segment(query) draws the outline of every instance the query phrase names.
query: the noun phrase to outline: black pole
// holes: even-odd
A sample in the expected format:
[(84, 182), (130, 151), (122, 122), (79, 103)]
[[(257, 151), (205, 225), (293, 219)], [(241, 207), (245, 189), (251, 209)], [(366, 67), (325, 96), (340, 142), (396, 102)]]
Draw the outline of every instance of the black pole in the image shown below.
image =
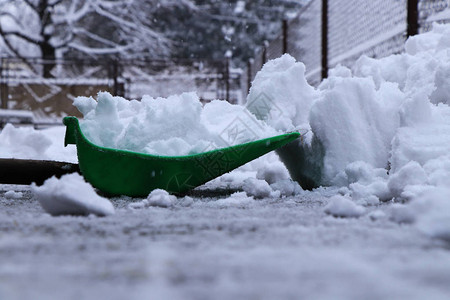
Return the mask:
[(418, 0), (408, 0), (407, 3), (407, 37), (413, 36), (418, 34), (419, 26), (419, 19), (418, 4)]
[(321, 57), (322, 70), (321, 74), (323, 80), (324, 79), (328, 77), (328, 0), (322, 0), (322, 11), (321, 34), (322, 50)]
[(118, 77), (119, 73), (118, 62), (115, 58), (112, 63), (112, 67), (113, 85), (113, 95), (115, 96), (119, 96), (119, 86)]
[(226, 96), (225, 94), (226, 101), (230, 102), (230, 64), (230, 58), (228, 54), (226, 55), (225, 66), (225, 82)]
[(265, 46), (263, 46), (262, 59), (262, 65), (264, 65), (266, 63), (267, 59), (267, 51)]
[(283, 42), (283, 50), (282, 48), (283, 53), (282, 54), (288, 53), (288, 24), (287, 20), (283, 20), (282, 23)]
[(6, 77), (4, 77), (3, 67), (4, 65), (4, 59), (2, 58), (0, 58), (0, 100), (1, 104), (0, 108), (3, 109), (7, 109), (8, 95), (8, 87), (6, 81)]
[(253, 59), (249, 59), (247, 63), (247, 93), (251, 92), (250, 91), (251, 85), (252, 80), (253, 80), (252, 76), (253, 74), (252, 70), (253, 64)]

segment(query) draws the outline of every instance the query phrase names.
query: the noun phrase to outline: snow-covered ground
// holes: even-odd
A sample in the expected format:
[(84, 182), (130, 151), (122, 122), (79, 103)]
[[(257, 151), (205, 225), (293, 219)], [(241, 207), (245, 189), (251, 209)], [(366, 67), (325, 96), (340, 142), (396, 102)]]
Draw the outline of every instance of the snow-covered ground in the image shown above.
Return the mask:
[[(77, 174), (49, 180), (42, 187), (0, 185), (0, 299), (320, 299), (450, 299), (450, 293), (450, 110), (449, 106), (450, 58), (450, 26), (435, 26), (432, 32), (415, 37), (406, 42), (406, 53), (377, 60), (361, 57), (354, 70), (339, 66), (330, 71), (330, 77), (315, 89), (304, 80), (304, 65), (287, 56), (269, 62), (256, 77), (249, 95), (247, 109), (278, 131), (299, 130), (306, 133), (298, 147), (319, 165), (322, 187), (309, 191), (302, 190), (298, 184), (289, 180), (287, 171), (274, 152), (212, 181), (183, 197), (175, 197), (162, 190), (154, 190), (145, 200), (122, 197), (109, 199), (99, 195)], [(0, 157), (20, 157), (77, 161), (74, 145), (63, 149), (64, 128), (58, 127), (39, 131), (7, 125), (0, 133)], [(123, 113), (121, 101), (98, 101), (100, 112), (91, 113), (107, 125), (112, 115)], [(119, 130), (131, 130), (135, 142), (139, 136), (138, 129), (146, 129), (145, 124), (130, 120), (136, 115), (126, 113), (127, 123), (115, 122)], [(103, 124), (98, 131), (107, 142), (130, 134), (114, 134)], [(176, 115), (170, 123), (182, 137), (186, 128), (178, 127)], [(97, 104), (85, 98), (87, 111), (92, 111)], [(162, 110), (150, 108), (147, 115), (158, 116)], [(178, 106), (173, 109), (181, 114), (186, 111)], [(193, 141), (208, 136), (201, 133)]]
[[(245, 198), (230, 199), (229, 193), (214, 189), (197, 193), (190, 198), (177, 199), (170, 208), (157, 207), (131, 208), (127, 198), (111, 199), (117, 213), (106, 218), (69, 216), (52, 217), (44, 212), (37, 201), (33, 200), (28, 186), (2, 186), (0, 194), (0, 258), (0, 299), (284, 299), (449, 299), (450, 258), (449, 245), (426, 236), (409, 224), (399, 224), (389, 219), (391, 203), (369, 207), (367, 213), (359, 218), (336, 218), (326, 214), (323, 209), (333, 191), (320, 190), (282, 199), (267, 198), (256, 200)], [(4, 192), (10, 190), (22, 191), (23, 195), (20, 199), (5, 198)]]

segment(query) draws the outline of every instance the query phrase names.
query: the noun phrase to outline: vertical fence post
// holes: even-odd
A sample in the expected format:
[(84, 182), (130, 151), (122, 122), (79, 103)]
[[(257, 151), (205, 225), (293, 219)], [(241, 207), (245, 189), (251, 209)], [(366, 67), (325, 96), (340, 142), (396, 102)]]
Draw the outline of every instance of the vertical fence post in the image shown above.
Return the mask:
[(252, 58), (248, 60), (247, 65), (247, 93), (251, 92), (250, 91), (251, 85), (253, 78), (253, 74), (252, 70), (253, 68), (253, 64), (254, 60)]
[(262, 64), (260, 65), (264, 65), (268, 60), (267, 49), (269, 45), (269, 43), (266, 39), (263, 44), (262, 60)]
[(114, 96), (119, 96), (119, 83), (118, 81), (119, 71), (117, 58), (112, 61), (112, 68), (113, 86), (113, 90)]
[(8, 99), (8, 89), (6, 80), (7, 80), (5, 76), (4, 75), (4, 58), (0, 58), (0, 100), (1, 104), (0, 108), (3, 109), (7, 109), (8, 107), (8, 103), (7, 105)]
[(418, 34), (419, 26), (419, 22), (418, 1), (420, 0), (408, 0), (407, 3), (407, 38), (414, 35)]
[(328, 77), (328, 0), (322, 0), (322, 7), (321, 38), (321, 46), (322, 50), (321, 59), (322, 71), (321, 75), (323, 79)]
[(283, 53), (281, 54), (285, 54), (288, 53), (288, 23), (286, 19), (285, 18), (282, 22), (282, 35), (283, 39), (282, 51)]
[(231, 51), (227, 51), (225, 54), (225, 79), (225, 100), (229, 102), (230, 102), (230, 66), (231, 58), (232, 54)]

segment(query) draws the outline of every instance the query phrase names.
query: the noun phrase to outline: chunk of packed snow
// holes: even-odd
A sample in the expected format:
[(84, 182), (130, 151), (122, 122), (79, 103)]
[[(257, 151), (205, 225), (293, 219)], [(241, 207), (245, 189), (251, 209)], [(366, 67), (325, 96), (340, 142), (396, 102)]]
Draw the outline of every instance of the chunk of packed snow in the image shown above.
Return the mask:
[(331, 215), (335, 217), (359, 217), (365, 213), (365, 209), (361, 206), (356, 204), (350, 199), (344, 196), (337, 195), (330, 198), (329, 203), (324, 207), (324, 212)]
[(256, 198), (277, 197), (279, 197), (280, 193), (275, 191), (276, 192), (274, 192), (268, 183), (264, 180), (262, 180), (250, 177), (245, 180), (244, 179), (243, 189), (247, 194)]
[(427, 175), (423, 169), (416, 161), (411, 161), (408, 163), (397, 172), (390, 176), (388, 184), (389, 189), (394, 197), (400, 197), (406, 186), (411, 185), (415, 185), (422, 184), (426, 183), (427, 179)]
[(284, 180), (278, 181), (270, 185), (270, 186), (274, 191), (279, 192), (281, 196), (285, 196), (286, 197), (291, 196), (298, 195), (303, 192), (303, 190), (300, 185), (296, 182), (291, 180), (292, 179), (288, 179)]
[(46, 212), (52, 215), (85, 215), (94, 214), (100, 216), (105, 216), (114, 214), (115, 210), (111, 202), (108, 199), (98, 196), (92, 186), (84, 180), (82, 176), (77, 173), (63, 175), (60, 179), (53, 177), (46, 180), (42, 186), (31, 185), (31, 189), (34, 195)]
[(100, 146), (145, 153), (169, 156), (187, 155), (243, 143), (280, 134), (275, 130), (268, 126), (262, 121), (258, 120), (243, 107), (217, 100), (210, 102), (203, 107), (196, 93), (185, 93), (164, 98), (153, 98), (145, 95), (141, 101), (133, 100), (129, 101), (120, 97), (113, 97), (109, 93), (103, 92), (98, 94), (97, 101), (92, 98), (84, 97), (77, 97), (73, 104), (85, 115), (80, 124), (83, 132), (90, 141)]
[(277, 160), (273, 160), (269, 162), (271, 163), (267, 162), (257, 170), (256, 178), (264, 180), (270, 184), (272, 184), (279, 181), (285, 180), (290, 178), (289, 174), (286, 168), (281, 161)]
[(348, 181), (348, 188), (350, 196), (361, 204), (364, 205), (373, 205), (378, 204), (379, 200), (384, 201), (390, 200), (392, 196), (388, 188), (387, 182), (388, 176), (386, 169), (382, 168), (374, 168), (368, 163), (361, 161), (357, 161), (347, 165), (342, 175), (344, 180)]
[(12, 191), (7, 191), (4, 195), (5, 198), (8, 199), (19, 199), (23, 197), (23, 193), (22, 192), (18, 192), (11, 190)]
[(376, 90), (373, 82), (370, 78), (330, 77), (321, 84), (322, 93), (320, 99), (315, 102), (311, 108), (310, 119), (311, 128), (316, 138), (320, 140), (325, 150), (323, 174), (323, 184), (344, 184), (338, 180), (348, 164), (358, 161), (363, 161), (376, 168), (383, 168), (387, 167), (391, 142), (399, 123), (399, 117), (396, 113), (392, 103), (398, 103), (400, 99), (383, 99), (383, 90)]
[(187, 207), (191, 206), (194, 202), (194, 199), (192, 197), (188, 196), (185, 196), (181, 198), (177, 198), (177, 200), (176, 204), (183, 207)]
[(169, 207), (173, 205), (177, 198), (173, 195), (170, 195), (167, 191), (160, 189), (155, 189), (148, 195), (147, 200), (150, 206)]
[(266, 120), (266, 122), (278, 130), (287, 131), (302, 128), (309, 129), (308, 116), (310, 108), (312, 104), (317, 96), (317, 91), (307, 83), (305, 76), (305, 65), (300, 62), (296, 62), (292, 56), (286, 54), (279, 58), (268, 62), (263, 67), (256, 75), (247, 98), (247, 108), (260, 119)]
[(218, 207), (223, 208), (228, 208), (232, 207), (237, 208), (246, 208), (253, 204), (255, 201), (253, 197), (246, 194), (246, 192), (238, 192), (231, 194), (228, 198), (222, 199), (220, 199), (216, 201), (212, 201), (210, 202), (210, 206)]
[(243, 167), (247, 167), (248, 164), (235, 170), (233, 172), (227, 173), (218, 178), (206, 183), (206, 187), (207, 186), (211, 184), (216, 187), (233, 190), (242, 189), (243, 182), (248, 178), (251, 177), (255, 177), (256, 175), (256, 171), (249, 171), (243, 170)]
[(166, 191), (161, 189), (154, 189), (156, 190), (151, 191), (147, 198), (139, 202), (133, 203), (130, 204), (129, 207), (134, 209), (150, 207), (160, 207), (167, 208), (173, 206), (176, 200), (177, 200), (177, 196), (171, 195)]
[(429, 122), (407, 127), (403, 127), (399, 128), (395, 137), (392, 142), (392, 149), (391, 168), (392, 172), (397, 172), (403, 167), (411, 161), (415, 161), (423, 166), (429, 161), (448, 155), (450, 152), (450, 106), (441, 104), (437, 106), (432, 106), (432, 118)]

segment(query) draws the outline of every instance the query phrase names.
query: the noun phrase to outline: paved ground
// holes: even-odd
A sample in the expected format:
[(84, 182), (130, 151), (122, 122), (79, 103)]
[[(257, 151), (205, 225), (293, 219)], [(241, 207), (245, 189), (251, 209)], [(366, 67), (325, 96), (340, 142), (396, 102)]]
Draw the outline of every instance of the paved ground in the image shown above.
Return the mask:
[[(229, 193), (215, 190), (197, 192), (192, 199), (182, 198), (171, 208), (152, 207), (143, 209), (128, 208), (129, 198), (112, 199), (117, 214), (105, 218), (64, 216), (52, 217), (44, 212), (38, 202), (34, 201), (28, 187), (0, 185), (0, 299), (428, 299), (450, 299), (450, 246), (422, 235), (412, 225), (400, 225), (389, 220), (389, 203), (368, 210), (386, 212), (376, 218), (370, 213), (358, 219), (339, 219), (328, 216), (323, 212), (327, 192), (313, 193), (282, 199), (245, 200), (235, 201), (228, 199)], [(10, 190), (20, 190), (24, 193), (21, 199), (6, 199), (4, 193)]]

